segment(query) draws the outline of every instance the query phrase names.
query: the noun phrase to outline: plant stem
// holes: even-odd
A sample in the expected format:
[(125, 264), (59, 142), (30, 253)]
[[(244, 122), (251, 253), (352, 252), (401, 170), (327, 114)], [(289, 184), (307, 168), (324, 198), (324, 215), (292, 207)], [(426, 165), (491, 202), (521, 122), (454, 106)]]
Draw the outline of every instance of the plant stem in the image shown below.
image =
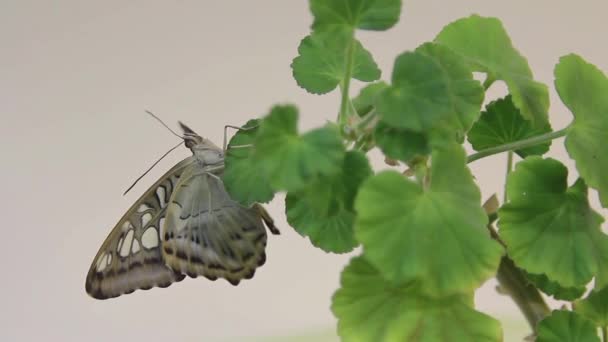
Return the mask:
[[(519, 308), (528, 322), (532, 330), (535, 331), (537, 325), (542, 319), (550, 314), (551, 310), (544, 300), (537, 288), (528, 281), (523, 271), (519, 269), (507, 255), (502, 257), (496, 277), (499, 284), (500, 289), (504, 294), (509, 295)], [(493, 239), (494, 239), (506, 247), (504, 243), (493, 226), (493, 221), (498, 217), (493, 214), (490, 217), (490, 222), (487, 226)]]
[(355, 129), (360, 132), (362, 131), (364, 132), (368, 132), (374, 127), (378, 120), (378, 116), (375, 111), (376, 110), (371, 110), (371, 111), (363, 116), (360, 121), (356, 124)]
[(541, 144), (566, 135), (570, 127), (567, 127), (558, 131), (557, 131), (544, 134), (502, 145), (496, 146), (491, 148), (485, 149), (473, 154), (468, 157), (468, 164), (479, 159), (492, 155), (507, 151), (512, 151), (521, 149)]
[(604, 342), (608, 342), (608, 327), (606, 326), (602, 326), (602, 341)]
[(350, 115), (352, 115), (350, 107), (350, 100), (349, 93), (350, 81), (352, 77), (352, 72), (354, 60), (354, 51), (355, 41), (353, 36), (346, 47), (346, 69), (344, 74), (344, 78), (341, 85), (341, 102), (340, 106), (339, 119), (338, 121), (341, 126), (347, 123), (347, 120)]
[(509, 175), (512, 170), (514, 153), (513, 151), (509, 151), (507, 155), (507, 165), (505, 177), (505, 184), (503, 198), (503, 203), (507, 203), (507, 190), (506, 181)]
[(537, 288), (529, 282), (523, 273), (513, 262), (510, 258), (504, 256), (501, 261), (496, 277), (502, 290), (511, 297), (525, 317), (533, 331), (535, 331), (537, 324), (544, 318), (550, 314), (551, 310), (545, 302)]
[(483, 84), (484, 90), (488, 90), (489, 88), (495, 81), (496, 80), (492, 75), (488, 74)]

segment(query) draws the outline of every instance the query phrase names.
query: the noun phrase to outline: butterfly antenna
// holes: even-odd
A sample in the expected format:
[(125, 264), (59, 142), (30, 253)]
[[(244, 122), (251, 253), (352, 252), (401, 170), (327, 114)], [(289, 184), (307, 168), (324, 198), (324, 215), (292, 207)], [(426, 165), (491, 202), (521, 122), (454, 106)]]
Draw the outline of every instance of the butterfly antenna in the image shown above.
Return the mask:
[(184, 143), (184, 141), (181, 141), (180, 143), (173, 147), (169, 150), (163, 155), (150, 167), (140, 176), (136, 179), (132, 185), (123, 193), (123, 197), (125, 195), (150, 171), (164, 158), (170, 153)]
[(184, 139), (184, 137), (178, 134), (174, 131), (158, 117), (155, 114), (148, 110), (145, 110), (146, 113), (150, 115), (154, 118), (159, 122), (173, 134), (178, 137), (182, 139)]

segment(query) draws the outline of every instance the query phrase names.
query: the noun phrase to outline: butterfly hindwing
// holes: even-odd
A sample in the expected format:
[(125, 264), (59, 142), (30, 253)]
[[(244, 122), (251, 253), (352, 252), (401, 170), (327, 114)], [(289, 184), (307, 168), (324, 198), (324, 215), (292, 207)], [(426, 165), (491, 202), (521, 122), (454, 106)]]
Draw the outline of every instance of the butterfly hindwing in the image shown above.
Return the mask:
[[(236, 286), (240, 280), (252, 278), (256, 268), (265, 262), (265, 249), (267, 237), (261, 213), (257, 206), (246, 208), (231, 199), (224, 187), (218, 172), (212, 173), (200, 166), (189, 169), (180, 179), (168, 205), (165, 228), (161, 233), (164, 259), (170, 268), (193, 277), (201, 275), (213, 280), (223, 278)], [(276, 230), (270, 221), (269, 228)]]
[(195, 164), (194, 157), (189, 157), (180, 162), (163, 176), (139, 198), (121, 219), (105, 240), (93, 261), (86, 278), (86, 290), (93, 298), (102, 299), (115, 297), (132, 292), (137, 289), (148, 289), (154, 287), (167, 287), (172, 283), (183, 279), (184, 275), (177, 272), (166, 266), (161, 250), (161, 239), (160, 232), (166, 217), (169, 200), (179, 181), (181, 175)]

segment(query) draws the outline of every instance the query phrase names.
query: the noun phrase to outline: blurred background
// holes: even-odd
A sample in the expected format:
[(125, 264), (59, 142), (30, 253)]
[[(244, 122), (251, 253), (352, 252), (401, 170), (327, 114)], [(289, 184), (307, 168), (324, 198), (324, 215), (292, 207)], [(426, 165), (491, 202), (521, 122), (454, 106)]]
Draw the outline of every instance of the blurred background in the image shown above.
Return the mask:
[[(0, 265), (3, 272), (0, 296), (0, 340), (5, 341), (128, 341), (336, 341), (335, 320), (329, 309), (331, 296), (338, 286), (340, 271), (352, 255), (326, 255), (286, 225), (281, 195), (267, 206), (284, 234), (270, 237), (267, 263), (249, 280), (235, 288), (222, 280), (188, 279), (169, 288), (141, 291), (109, 301), (97, 301), (84, 294), (84, 278), (95, 253), (118, 219), (148, 186), (190, 151), (180, 149), (169, 156), (124, 198), (121, 193), (154, 161), (178, 140), (143, 111), (149, 108), (172, 126), (181, 119), (201, 135), (221, 143), (223, 124), (241, 125), (249, 118), (263, 116), (273, 104), (290, 102), (300, 106), (302, 130), (335, 118), (340, 100), (337, 91), (325, 96), (310, 95), (296, 85), (289, 66), (312, 21), (307, 1), (264, 0), (252, 1), (153, 1), (1, 0), (0, 5), (0, 141), (2, 188), (0, 211), (4, 219)], [(552, 102), (550, 113), (554, 129), (564, 128), (572, 118), (553, 91), (553, 68), (559, 57), (573, 51), (608, 72), (606, 0), (561, 1), (404, 0), (401, 22), (387, 33), (361, 32), (357, 34), (382, 68), (384, 80), (389, 79), (395, 56), (433, 38), (448, 22), (473, 13), (501, 18), (517, 49), (526, 57), (537, 79), (550, 85)], [(492, 279), (477, 292), (477, 308), (502, 320), (506, 341), (519, 341), (529, 333), (525, 321), (508, 297), (496, 295)], [(471, 165), (485, 198), (496, 192), (501, 198), (505, 155), (480, 160)], [(549, 155), (567, 159), (561, 140), (555, 142)], [(488, 100), (505, 94), (505, 87), (498, 83), (491, 88)], [(375, 169), (385, 167), (375, 153)], [(592, 201), (597, 205), (596, 193), (591, 193)]]

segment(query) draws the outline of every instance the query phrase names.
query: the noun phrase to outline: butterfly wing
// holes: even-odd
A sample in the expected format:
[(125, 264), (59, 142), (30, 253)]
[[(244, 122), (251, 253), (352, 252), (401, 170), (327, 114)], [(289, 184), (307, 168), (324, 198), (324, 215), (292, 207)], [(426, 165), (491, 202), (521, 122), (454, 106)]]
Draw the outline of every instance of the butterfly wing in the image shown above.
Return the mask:
[(103, 299), (115, 297), (132, 292), (137, 289), (149, 289), (153, 287), (167, 287), (172, 283), (183, 279), (184, 275), (177, 272), (166, 266), (161, 250), (160, 230), (164, 223), (167, 212), (167, 206), (181, 175), (196, 163), (194, 156), (185, 159), (176, 165), (164, 175), (141, 196), (120, 220), (103, 243), (92, 263), (87, 276), (85, 288), (88, 294), (97, 299)]
[(253, 277), (256, 268), (265, 262), (265, 249), (267, 238), (264, 220), (272, 231), (278, 233), (266, 214), (262, 213), (258, 206), (244, 207), (231, 199), (225, 189), (218, 172), (211, 173), (199, 165), (189, 170), (179, 181), (168, 205), (165, 228), (162, 234), (163, 257), (170, 268), (193, 277), (201, 275), (213, 280), (223, 278), (236, 286), (242, 278), (249, 279)]

